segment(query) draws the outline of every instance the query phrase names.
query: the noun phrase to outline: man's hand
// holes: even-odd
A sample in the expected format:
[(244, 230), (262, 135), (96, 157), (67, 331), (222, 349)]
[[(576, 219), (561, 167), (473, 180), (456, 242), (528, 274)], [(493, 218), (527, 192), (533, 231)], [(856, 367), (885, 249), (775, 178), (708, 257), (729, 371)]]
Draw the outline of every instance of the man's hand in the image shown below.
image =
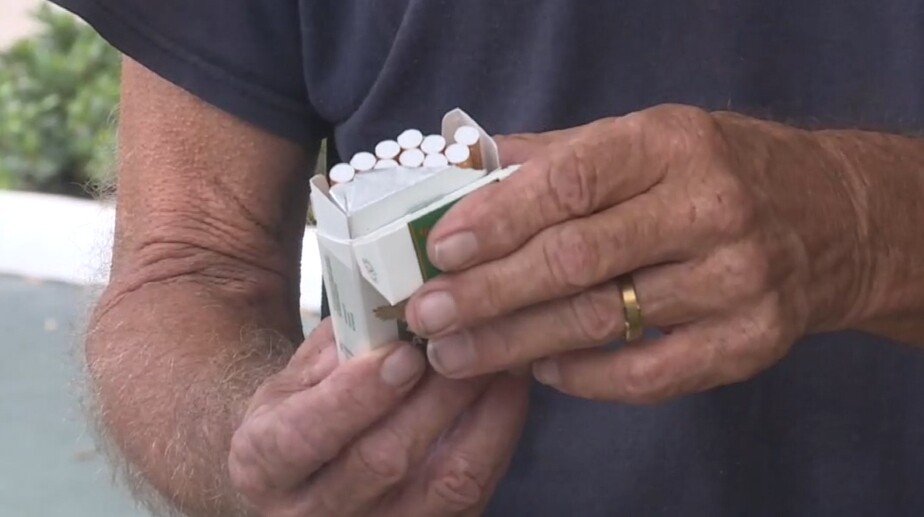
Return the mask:
[(504, 375), (457, 381), (423, 373), (425, 361), (418, 351), (399, 344), (337, 368), (328, 322), (304, 343), (298, 305), (299, 262), (307, 199), (307, 179), (317, 146), (292, 143), (238, 120), (127, 59), (123, 69), (117, 221), (111, 281), (94, 312), (86, 346), (87, 363), (101, 425), (126, 461), (134, 490), (156, 506), (168, 501), (183, 516), (248, 515), (253, 506), (268, 515), (426, 515), (478, 510), (488, 498), (511, 453), (524, 418), (528, 377), (517, 379)]
[(394, 344), (338, 366), (329, 319), (308, 338), (283, 371), (267, 380), (257, 392), (231, 444), (229, 467), (232, 481), (261, 515), (338, 515), (414, 516), (475, 514), (483, 508), (509, 462), (525, 418), (528, 378), (519, 379), (506, 375), (481, 377), (458, 382), (435, 375), (425, 376), (426, 360), (409, 344)]
[[(520, 171), (504, 181), (468, 196), (449, 212), (430, 234), (429, 253), (435, 265), (449, 272), (423, 286), (407, 306), (412, 329), (431, 338), (428, 354), (433, 366), (446, 376), (461, 378), (532, 362), (535, 378), (568, 393), (588, 398), (640, 402), (655, 401), (746, 379), (780, 359), (796, 339), (807, 332), (838, 327), (856, 308), (859, 237), (864, 230), (857, 219), (854, 185), (838, 173), (833, 160), (811, 133), (728, 114), (712, 115), (690, 107), (664, 106), (564, 131), (499, 139), (505, 162), (524, 163)], [(666, 330), (668, 334), (612, 350), (599, 347), (625, 334), (622, 298), (614, 279), (629, 272), (633, 275), (646, 326)]]

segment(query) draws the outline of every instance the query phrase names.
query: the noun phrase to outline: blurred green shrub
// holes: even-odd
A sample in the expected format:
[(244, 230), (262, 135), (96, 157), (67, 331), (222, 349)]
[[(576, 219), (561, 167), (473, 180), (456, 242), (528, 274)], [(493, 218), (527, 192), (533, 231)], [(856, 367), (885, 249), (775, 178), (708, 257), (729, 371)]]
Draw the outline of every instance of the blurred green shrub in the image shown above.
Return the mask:
[(42, 27), (38, 34), (20, 41), (0, 54), (0, 187), (88, 196), (88, 186), (109, 178), (114, 161), (115, 113), (119, 96), (120, 54), (90, 28), (70, 15), (43, 5), (35, 13)]

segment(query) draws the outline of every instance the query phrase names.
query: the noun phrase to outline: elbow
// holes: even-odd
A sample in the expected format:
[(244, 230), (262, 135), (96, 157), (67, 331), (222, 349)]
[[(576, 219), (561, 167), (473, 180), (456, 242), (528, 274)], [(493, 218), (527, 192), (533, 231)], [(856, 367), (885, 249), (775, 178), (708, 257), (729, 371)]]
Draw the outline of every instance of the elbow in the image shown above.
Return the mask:
[(94, 321), (119, 304), (121, 300), (148, 286), (183, 285), (185, 289), (195, 292), (205, 291), (225, 298), (237, 305), (256, 307), (288, 303), (297, 308), (298, 300), (298, 268), (297, 259), (285, 260), (284, 254), (279, 251), (269, 251), (257, 259), (250, 259), (222, 250), (216, 246), (209, 246), (193, 242), (176, 241), (170, 242), (159, 241), (146, 244), (125, 259), (114, 263), (110, 283), (100, 300), (94, 313)]
[(226, 389), (227, 376), (242, 352), (240, 334), (245, 327), (271, 328), (299, 335), (297, 293), (286, 273), (190, 244), (161, 243), (147, 246), (144, 251), (118, 263), (109, 285), (93, 310), (84, 345), (90, 405), (102, 445), (111, 452), (110, 459), (144, 501), (164, 501), (179, 509), (202, 504), (213, 494), (212, 501), (233, 501), (221, 468), (238, 414), (232, 389)]

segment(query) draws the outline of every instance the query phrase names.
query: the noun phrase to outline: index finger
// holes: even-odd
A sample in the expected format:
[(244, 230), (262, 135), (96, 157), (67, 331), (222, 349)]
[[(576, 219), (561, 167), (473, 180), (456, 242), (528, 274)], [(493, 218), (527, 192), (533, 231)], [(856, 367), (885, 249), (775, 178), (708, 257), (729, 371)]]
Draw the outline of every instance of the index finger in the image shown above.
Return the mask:
[(528, 405), (526, 401), (530, 385), (528, 380), (504, 374), (497, 377), (471, 410), (461, 418), (454, 429), (436, 447), (427, 468), (421, 469), (417, 478), (404, 489), (394, 506), (402, 510), (414, 509), (413, 514), (425, 516), (464, 515), (480, 515), (479, 511), (490, 499), (514, 453), (525, 422)]
[[(659, 180), (662, 167), (647, 161), (648, 145), (638, 129), (638, 124), (621, 119), (606, 119), (561, 134), (536, 150), (537, 154), (523, 164), (520, 170), (503, 181), (483, 188), (463, 198), (434, 227), (428, 241), (428, 253), (433, 264), (445, 271), (457, 270), (505, 256), (515, 250), (543, 229), (570, 219), (589, 215), (646, 191)], [(521, 142), (515, 139), (508, 144), (519, 148), (508, 154), (523, 154)]]
[(419, 351), (409, 344), (399, 344), (381, 349), (346, 362), (316, 386), (290, 396), (274, 407), (261, 408), (254, 412), (232, 439), (230, 467), (245, 491), (249, 490), (257, 494), (268, 489), (287, 489), (301, 482), (321, 466), (333, 458), (360, 433), (394, 408), (414, 386), (424, 373), (426, 363)]

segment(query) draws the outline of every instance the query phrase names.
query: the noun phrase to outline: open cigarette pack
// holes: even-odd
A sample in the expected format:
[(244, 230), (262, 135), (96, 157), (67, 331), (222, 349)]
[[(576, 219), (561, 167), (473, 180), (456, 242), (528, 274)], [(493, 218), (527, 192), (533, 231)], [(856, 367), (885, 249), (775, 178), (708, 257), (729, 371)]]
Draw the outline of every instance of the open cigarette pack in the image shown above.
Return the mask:
[[(340, 359), (345, 360), (392, 341), (409, 338), (403, 320), (403, 302), (426, 281), (441, 272), (429, 262), (426, 246), (429, 231), (449, 208), (462, 197), (486, 185), (504, 179), (518, 167), (500, 168), (496, 143), (474, 120), (457, 108), (443, 116), (441, 135), (428, 136), (422, 147), (429, 152), (437, 148), (447, 151), (439, 156), (419, 150), (422, 135), (401, 135), (397, 142), (388, 140), (377, 146), (378, 159), (371, 153), (357, 153), (352, 163), (359, 169), (341, 164), (337, 174), (318, 175), (311, 179), (311, 202), (317, 225), (317, 236), (323, 272)], [(458, 140), (466, 140), (466, 149), (459, 150)]]

